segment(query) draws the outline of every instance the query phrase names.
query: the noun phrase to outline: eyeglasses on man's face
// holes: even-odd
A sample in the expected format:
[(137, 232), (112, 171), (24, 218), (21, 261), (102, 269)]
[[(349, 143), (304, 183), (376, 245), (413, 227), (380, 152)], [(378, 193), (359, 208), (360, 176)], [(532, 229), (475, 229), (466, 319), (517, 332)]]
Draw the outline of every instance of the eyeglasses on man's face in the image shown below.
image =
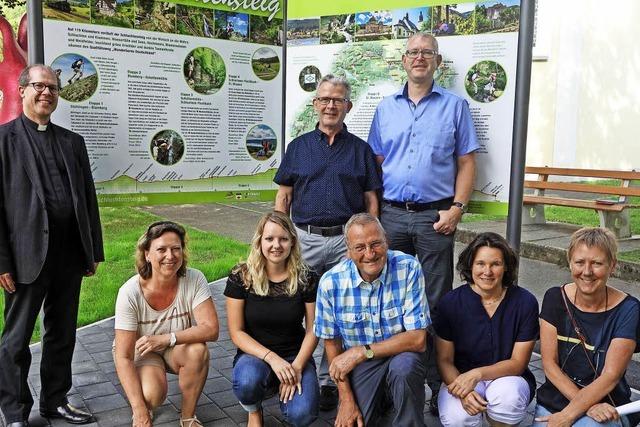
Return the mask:
[(372, 242), (369, 244), (357, 244), (353, 246), (350, 247), (351, 250), (358, 254), (364, 254), (367, 250), (368, 249), (372, 251), (372, 252), (376, 252), (382, 248), (384, 246), (385, 242), (380, 240)]
[(40, 82), (31, 82), (27, 84), (31, 86), (32, 86), (36, 92), (41, 93), (47, 88), (49, 89), (50, 93), (54, 95), (58, 93), (60, 88), (56, 85), (48, 85), (44, 83)]
[(336, 106), (341, 106), (349, 102), (349, 99), (345, 98), (320, 97), (316, 97), (315, 100), (319, 102), (322, 105), (328, 105), (331, 101)]
[(419, 55), (423, 55), (421, 56), (426, 59), (431, 59), (435, 57), (438, 53), (436, 50), (430, 49), (410, 49), (405, 52), (405, 55), (409, 58), (414, 59), (418, 57)]

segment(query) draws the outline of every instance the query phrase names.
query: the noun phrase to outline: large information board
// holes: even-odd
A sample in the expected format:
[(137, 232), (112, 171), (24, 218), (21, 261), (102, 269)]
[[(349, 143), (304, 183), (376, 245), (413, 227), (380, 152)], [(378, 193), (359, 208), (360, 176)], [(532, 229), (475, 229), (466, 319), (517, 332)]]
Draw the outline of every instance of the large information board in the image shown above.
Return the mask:
[(515, 83), (520, 7), (520, 0), (496, 0), (481, 2), (454, 2), (407, 0), (385, 1), (374, 0), (362, 1), (339, 1), (311, 2), (289, 2), (287, 29), (287, 54), (286, 141), (312, 129), (315, 124), (312, 103), (316, 80), (328, 73), (345, 75), (353, 85), (352, 99), (354, 106), (345, 121), (350, 131), (366, 140), (375, 109), (382, 98), (395, 92), (404, 84), (406, 77), (401, 60), (407, 38), (418, 31), (430, 33), (437, 37), (443, 61), (436, 75), (436, 83), (468, 100), (481, 147), (477, 154), (478, 171), (470, 208), (476, 212), (506, 214), (507, 209), (515, 92)]
[(60, 104), (53, 117), (54, 121), (79, 133), (85, 138), (100, 201), (106, 204), (134, 204), (256, 199), (274, 196), (272, 179), (281, 157), (283, 16), (280, 0), (242, 1), (146, 0), (44, 0), (45, 61), (58, 71), (63, 82)]

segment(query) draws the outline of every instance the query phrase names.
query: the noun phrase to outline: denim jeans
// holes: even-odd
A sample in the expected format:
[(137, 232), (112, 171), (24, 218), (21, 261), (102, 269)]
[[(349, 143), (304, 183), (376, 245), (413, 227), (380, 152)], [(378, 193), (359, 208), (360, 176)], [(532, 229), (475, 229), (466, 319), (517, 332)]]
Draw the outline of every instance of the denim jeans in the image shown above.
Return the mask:
[[(248, 412), (253, 412), (261, 408), (261, 403), (268, 395), (270, 391), (278, 389), (279, 381), (267, 363), (251, 355), (243, 354), (235, 357), (233, 371), (233, 391), (243, 408)], [(292, 400), (286, 403), (280, 402), (280, 409), (286, 421), (296, 427), (310, 425), (318, 417), (318, 409), (319, 389), (314, 362), (311, 358), (302, 372), (302, 394), (295, 393)], [(294, 357), (284, 358), (289, 362), (293, 361)]]
[[(591, 418), (585, 415), (576, 420), (573, 424), (574, 427), (621, 427), (628, 427), (630, 424), (628, 420), (625, 416), (621, 417), (619, 421), (612, 421), (604, 423), (600, 423)], [(532, 426), (535, 427), (546, 427), (547, 423), (535, 422), (535, 418), (545, 416), (551, 415), (552, 413), (542, 406), (538, 404), (535, 409), (534, 422)]]

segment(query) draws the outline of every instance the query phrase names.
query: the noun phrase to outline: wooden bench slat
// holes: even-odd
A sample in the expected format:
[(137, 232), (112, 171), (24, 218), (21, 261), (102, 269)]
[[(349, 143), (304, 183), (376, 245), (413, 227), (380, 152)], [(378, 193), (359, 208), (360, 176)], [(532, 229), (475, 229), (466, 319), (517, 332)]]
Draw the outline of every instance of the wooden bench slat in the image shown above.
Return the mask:
[(597, 185), (577, 183), (559, 182), (539, 181), (525, 180), (524, 183), (525, 188), (543, 189), (579, 192), (598, 194), (606, 194), (624, 196), (633, 196), (640, 197), (640, 187), (625, 187), (617, 186)]
[(560, 198), (557, 197), (541, 196), (524, 195), (523, 200), (523, 204), (541, 204), (562, 206), (569, 207), (584, 208), (605, 211), (621, 212), (630, 205), (624, 204), (615, 204), (611, 205), (603, 204), (598, 204), (594, 201)]
[(552, 175), (567, 176), (591, 178), (603, 178), (627, 180), (640, 180), (640, 172), (636, 171), (603, 170), (593, 169), (580, 169), (564, 168), (542, 167), (525, 166), (525, 173), (530, 174)]

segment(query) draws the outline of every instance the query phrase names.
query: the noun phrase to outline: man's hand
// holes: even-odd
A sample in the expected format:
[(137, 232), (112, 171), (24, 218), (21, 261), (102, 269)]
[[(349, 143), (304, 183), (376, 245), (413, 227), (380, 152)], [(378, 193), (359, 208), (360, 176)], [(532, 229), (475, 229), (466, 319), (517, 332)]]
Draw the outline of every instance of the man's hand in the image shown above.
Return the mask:
[(477, 384), (481, 379), (479, 370), (473, 369), (465, 373), (459, 375), (447, 387), (450, 394), (460, 399), (464, 398), (470, 393), (474, 390)]
[(89, 270), (85, 271), (84, 276), (87, 277), (93, 276), (96, 272), (99, 264), (99, 262), (95, 262), (93, 266), (93, 270)]
[(469, 415), (473, 416), (486, 411), (488, 402), (484, 399), (474, 390), (466, 395), (461, 401), (463, 408)]
[(453, 205), (450, 209), (446, 210), (442, 210), (438, 211), (439, 215), (439, 219), (433, 226), (434, 230), (439, 233), (447, 235), (454, 233), (456, 229), (457, 225), (460, 221), (463, 213), (461, 209)]
[(350, 399), (340, 400), (336, 417), (334, 425), (336, 427), (352, 427), (355, 425), (358, 427), (363, 427), (365, 426), (363, 417), (356, 403), (352, 398), (348, 398)]
[(150, 335), (144, 336), (138, 339), (135, 344), (135, 348), (141, 356), (153, 351), (160, 352), (166, 349), (169, 345), (170, 339), (170, 335), (166, 334), (164, 335)]
[(9, 293), (14, 293), (16, 289), (15, 288), (15, 283), (12, 278), (11, 273), (5, 273), (0, 275), (0, 285), (3, 289)]
[(610, 421), (619, 420), (619, 415), (615, 408), (611, 405), (607, 403), (599, 403), (594, 405), (587, 411), (586, 415), (590, 417), (596, 421), (600, 423), (605, 423)]
[(340, 354), (333, 359), (329, 368), (329, 373), (331, 378), (335, 383), (348, 380), (349, 373), (360, 363), (366, 359), (362, 345), (357, 347), (353, 347)]

